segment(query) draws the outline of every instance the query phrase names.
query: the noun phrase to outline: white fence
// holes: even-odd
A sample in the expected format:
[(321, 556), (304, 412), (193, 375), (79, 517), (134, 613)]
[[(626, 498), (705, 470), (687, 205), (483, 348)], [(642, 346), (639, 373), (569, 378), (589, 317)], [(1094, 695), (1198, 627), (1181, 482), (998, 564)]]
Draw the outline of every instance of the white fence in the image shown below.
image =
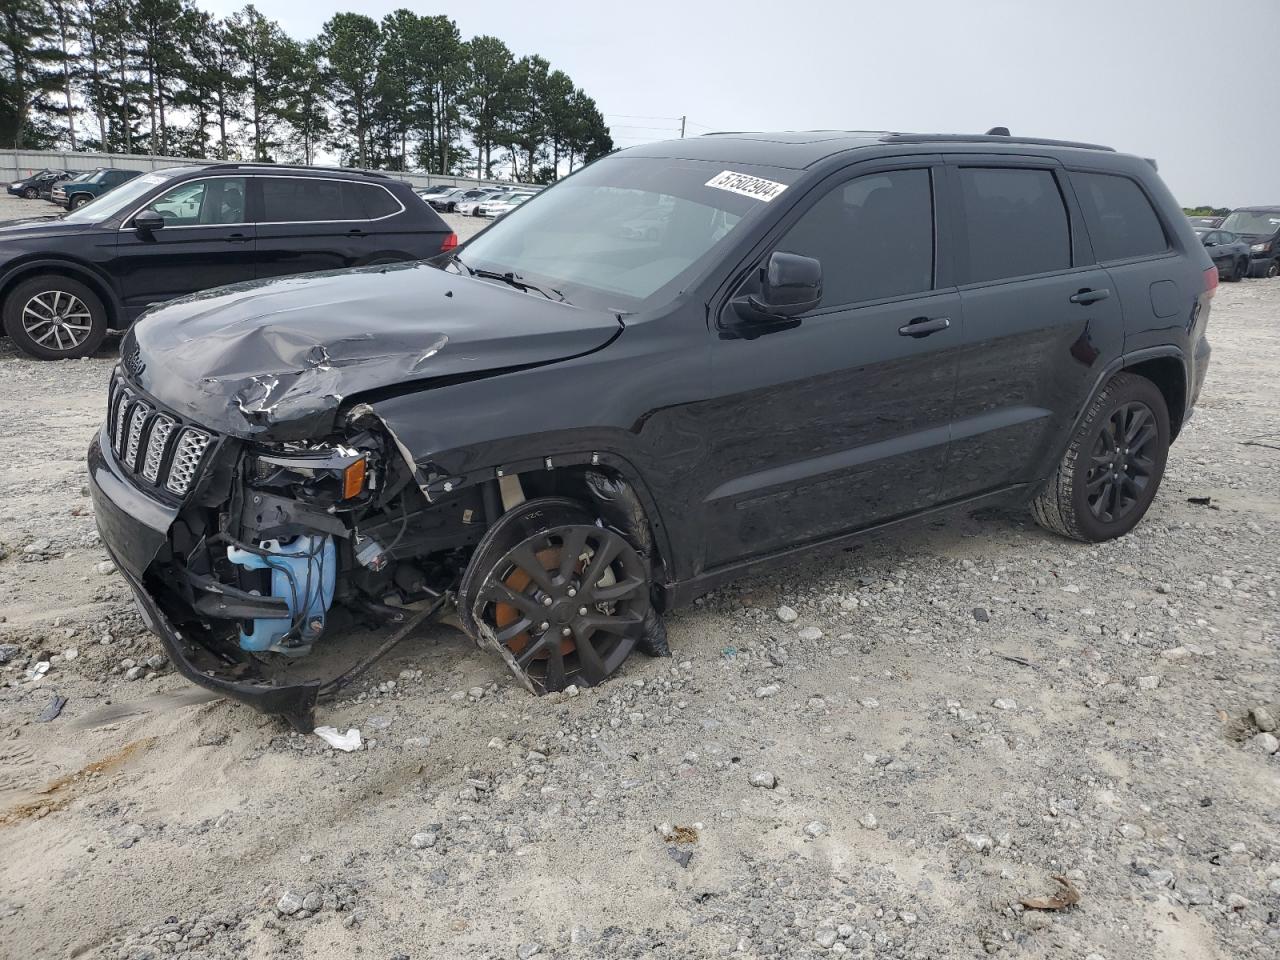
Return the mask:
[[(46, 168), (59, 169), (88, 170), (103, 167), (149, 171), (176, 166), (220, 162), (215, 160), (200, 160), (132, 154), (116, 154), (89, 152), (0, 150), (0, 182), (9, 182)], [(409, 182), (415, 186), (422, 187), (436, 184), (465, 185), (504, 185), (504, 181), (483, 180), (441, 175), (379, 171), (390, 177)]]

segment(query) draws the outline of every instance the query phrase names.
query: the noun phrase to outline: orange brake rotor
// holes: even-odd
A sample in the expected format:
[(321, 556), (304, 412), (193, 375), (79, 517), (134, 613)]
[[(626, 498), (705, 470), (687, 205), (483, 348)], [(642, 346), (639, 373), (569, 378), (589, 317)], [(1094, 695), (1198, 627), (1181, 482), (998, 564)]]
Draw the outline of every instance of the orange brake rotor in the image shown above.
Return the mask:
[[(504, 603), (495, 603), (494, 616), (497, 626), (500, 630), (520, 619), (520, 613), (514, 606)], [(506, 586), (517, 592), (522, 593), (529, 587), (532, 578), (523, 569), (516, 567), (503, 581)], [(534, 554), (538, 560), (549, 573), (558, 570), (560, 561), (560, 547), (549, 547)], [(522, 631), (506, 643), (508, 647), (517, 657), (525, 648), (531, 639), (527, 631)], [(571, 653), (576, 649), (575, 640), (571, 637), (561, 639), (560, 648), (562, 656)], [(549, 655), (549, 651), (536, 654), (535, 659), (546, 659)]]

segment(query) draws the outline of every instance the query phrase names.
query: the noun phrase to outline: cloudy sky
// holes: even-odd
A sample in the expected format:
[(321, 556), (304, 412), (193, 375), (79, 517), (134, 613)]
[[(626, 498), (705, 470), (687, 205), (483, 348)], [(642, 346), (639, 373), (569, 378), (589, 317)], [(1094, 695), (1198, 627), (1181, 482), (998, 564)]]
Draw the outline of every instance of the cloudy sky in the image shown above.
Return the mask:
[[(454, 17), (465, 37), (486, 33), (501, 37), (517, 55), (539, 53), (595, 97), (620, 146), (678, 135), (680, 115), (688, 116), (688, 134), (717, 130), (840, 128), (938, 132), (979, 131), (1002, 124), (1017, 134), (1085, 140), (1158, 159), (1163, 176), (1183, 204), (1280, 203), (1280, 125), (1275, 119), (1273, 79), (1280, 61), (1280, 1), (1250, 0), (1238, 5), (1203, 0), (836, 0), (580, 2), (401, 0), (257, 0), (256, 6), (298, 38), (310, 37), (335, 11), (356, 10), (376, 18), (399, 6)], [(242, 0), (197, 0), (202, 7), (223, 15), (244, 5)]]

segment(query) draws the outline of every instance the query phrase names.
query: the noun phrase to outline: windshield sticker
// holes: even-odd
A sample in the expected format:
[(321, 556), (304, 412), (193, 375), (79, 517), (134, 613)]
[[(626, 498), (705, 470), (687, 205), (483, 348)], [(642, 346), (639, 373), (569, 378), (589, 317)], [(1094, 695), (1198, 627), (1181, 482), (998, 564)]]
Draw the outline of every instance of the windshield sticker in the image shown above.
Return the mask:
[(726, 170), (707, 181), (705, 186), (723, 190), (737, 194), (768, 202), (780, 195), (787, 188), (784, 184), (745, 174)]

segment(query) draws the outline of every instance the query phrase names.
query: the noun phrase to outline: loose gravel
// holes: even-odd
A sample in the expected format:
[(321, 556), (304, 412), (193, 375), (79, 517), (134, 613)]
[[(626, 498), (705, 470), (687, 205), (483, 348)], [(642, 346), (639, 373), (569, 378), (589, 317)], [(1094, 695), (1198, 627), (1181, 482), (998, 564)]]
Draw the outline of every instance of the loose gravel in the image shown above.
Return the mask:
[[(1048, 535), (1021, 512), (991, 512), (916, 528), (856, 549), (813, 555), (710, 595), (669, 619), (672, 659), (635, 658), (607, 685), (533, 699), (498, 662), (446, 627), (405, 645), (344, 699), (322, 704), (319, 723), (362, 731), (362, 748), (347, 754), (244, 707), (209, 698), (176, 675), (133, 611), (127, 590), (100, 547), (85, 489), (84, 448), (101, 419), (112, 355), (52, 364), (28, 361), (0, 340), (0, 950), (6, 955), (144, 960), (178, 954), (193, 958), (672, 957), (1046, 958), (1199, 960), (1280, 954), (1280, 681), (1276, 669), (1280, 630), (1280, 281), (1222, 285), (1209, 324), (1215, 354), (1199, 410), (1174, 448), (1163, 487), (1148, 518), (1123, 540), (1089, 547)], [(1023, 906), (1071, 889), (1080, 902), (1056, 911)], [(57, 697), (67, 698), (56, 718), (39, 721)]]

